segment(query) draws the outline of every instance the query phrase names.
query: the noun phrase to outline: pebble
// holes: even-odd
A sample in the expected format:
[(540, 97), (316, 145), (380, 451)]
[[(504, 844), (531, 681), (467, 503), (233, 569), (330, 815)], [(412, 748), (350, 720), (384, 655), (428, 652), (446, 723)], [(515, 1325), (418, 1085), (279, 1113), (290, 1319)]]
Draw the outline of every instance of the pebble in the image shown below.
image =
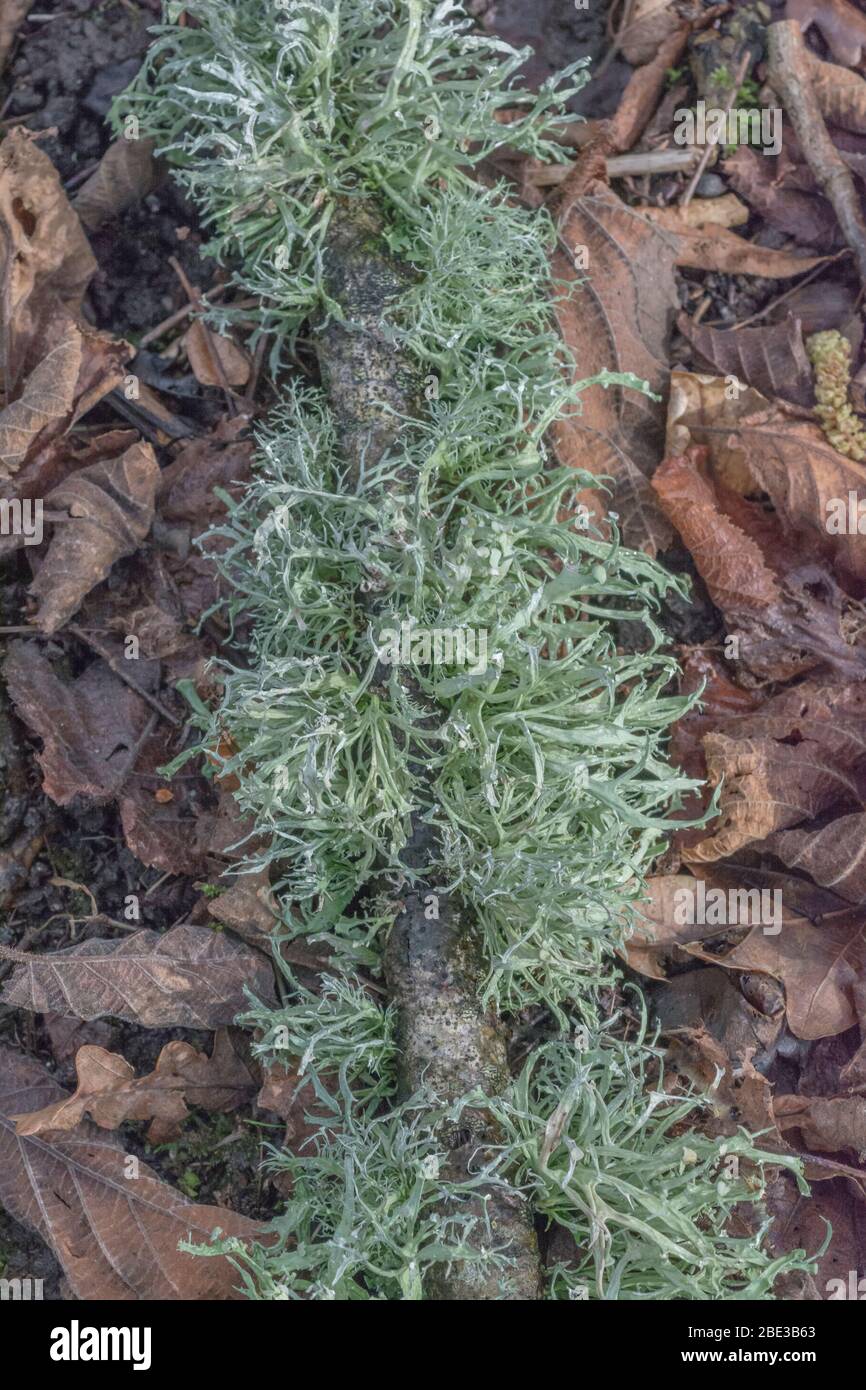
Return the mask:
[(709, 172), (703, 174), (698, 182), (695, 192), (697, 197), (714, 198), (723, 195), (727, 190), (727, 186), (722, 177), (715, 173)]

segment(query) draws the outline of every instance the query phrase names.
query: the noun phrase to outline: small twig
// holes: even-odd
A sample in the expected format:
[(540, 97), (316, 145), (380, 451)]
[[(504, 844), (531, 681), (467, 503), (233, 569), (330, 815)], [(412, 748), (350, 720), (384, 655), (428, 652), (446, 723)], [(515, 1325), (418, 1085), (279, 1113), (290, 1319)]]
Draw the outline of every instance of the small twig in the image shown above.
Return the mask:
[[(628, 153), (608, 156), (603, 163), (608, 179), (659, 173), (684, 172), (692, 169), (699, 157), (696, 149), (664, 149)], [(556, 186), (565, 183), (575, 164), (528, 164), (527, 173), (529, 181), (536, 187)]]
[(768, 26), (768, 60), (767, 81), (780, 98), (793, 125), (801, 148), (814, 178), (834, 209), (844, 237), (854, 254), (862, 284), (866, 286), (866, 226), (852, 175), (829, 135), (813, 88), (809, 55), (798, 21), (786, 20)]
[[(183, 306), (174, 312), (143, 335), (138, 344), (139, 349), (143, 348), (153, 341), (159, 338), (186, 318), (196, 310), (197, 305), (190, 300)], [(227, 289), (228, 285), (219, 285), (207, 292), (207, 299), (200, 299), (199, 303), (204, 304), (221, 296)]]
[(164, 719), (178, 729), (182, 723), (155, 697), (138, 683), (124, 668), (114, 655), (93, 637), (75, 624), (70, 623), (67, 630), (95, 651), (118, 677), (142, 698)]

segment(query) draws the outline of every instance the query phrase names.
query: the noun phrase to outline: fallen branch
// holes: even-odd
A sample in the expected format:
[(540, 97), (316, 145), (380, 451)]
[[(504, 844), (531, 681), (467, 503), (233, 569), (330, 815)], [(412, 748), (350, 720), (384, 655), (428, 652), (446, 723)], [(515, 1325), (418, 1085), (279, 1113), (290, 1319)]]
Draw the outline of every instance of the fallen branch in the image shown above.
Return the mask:
[(799, 24), (789, 19), (768, 27), (768, 83), (779, 96), (794, 127), (801, 148), (817, 183), (834, 208), (843, 234), (855, 257), (862, 284), (866, 287), (866, 226), (852, 175), (829, 135), (812, 84), (810, 57)]

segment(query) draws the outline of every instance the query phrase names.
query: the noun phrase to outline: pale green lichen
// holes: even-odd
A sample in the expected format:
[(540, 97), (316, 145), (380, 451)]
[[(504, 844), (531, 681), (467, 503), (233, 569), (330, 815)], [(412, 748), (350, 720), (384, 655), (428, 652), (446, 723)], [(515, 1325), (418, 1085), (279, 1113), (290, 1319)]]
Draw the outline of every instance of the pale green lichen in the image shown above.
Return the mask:
[[(769, 1297), (778, 1266), (762, 1251), (760, 1221), (750, 1237), (728, 1233), (734, 1203), (760, 1203), (766, 1156), (743, 1134), (729, 1142), (743, 1175), (721, 1183), (722, 1146), (681, 1126), (703, 1103), (647, 1089), (647, 1069), (659, 1056), (641, 1031), (626, 1042), (599, 1024), (599, 990), (617, 980), (614, 950), (677, 804), (694, 785), (669, 767), (663, 741), (687, 703), (666, 693), (675, 670), (656, 620), (665, 596), (679, 584), (650, 559), (569, 520), (575, 494), (594, 480), (554, 465), (544, 446), (549, 423), (578, 405), (581, 386), (554, 324), (549, 263), (555, 236), (548, 215), (515, 207), (506, 188), (481, 189), (470, 168), (503, 142), (548, 160), (564, 156), (542, 133), (558, 123), (574, 69), (534, 98), (510, 83), (525, 55), (475, 33), (455, 5), (418, 0), (190, 0), (187, 25), (161, 27), (143, 73), (117, 112), (138, 117), (202, 208), (218, 255), (231, 261), (239, 283), (264, 297), (260, 327), (274, 332), (273, 370), (302, 322), (341, 313), (325, 292), (322, 259), (330, 220), (341, 199), (374, 199), (389, 248), (411, 272), (386, 325), (396, 348), (416, 367), (429, 409), (404, 425), (384, 459), (350, 479), (323, 391), (283, 382), (281, 403), (262, 436), (258, 472), (240, 503), (231, 503), (221, 564), (235, 588), (228, 609), (254, 618), (247, 662), (225, 668), (223, 707), (202, 725), (211, 760), (239, 778), (238, 802), (256, 825), (248, 868), (270, 866), (286, 935), (328, 944), (333, 978), (319, 998), (289, 979), (281, 1010), (251, 1009), (262, 1055), (300, 1057), (316, 1098), (315, 1133), (300, 1155), (275, 1151), (271, 1164), (295, 1180), (276, 1244), (247, 1255), (229, 1242), (251, 1298), (420, 1298), (432, 1267), (482, 1258), (506, 1282), (508, 1256), (478, 1235), (479, 1191), (515, 1185), (575, 1240), (574, 1258), (553, 1268), (549, 1296), (637, 1299)], [(358, 971), (376, 973), (406, 868), (400, 856), (419, 813), (436, 829), (437, 856), (417, 872), (426, 890), (456, 895), (478, 932), (486, 965), (484, 1000), (505, 1011), (541, 1007), (563, 1036), (539, 1049), (503, 1097), (466, 1097), (446, 1109), (423, 1091), (395, 1108), (391, 1014), (366, 996)], [(380, 630), (406, 621), (420, 628), (484, 630), (490, 657), (485, 671), (439, 670), (418, 659), (382, 672)], [(503, 1139), (463, 1184), (443, 1179), (442, 1126), (471, 1104), (488, 1108)], [(644, 624), (647, 650), (623, 654), (613, 636), (617, 619)], [(521, 105), (526, 117), (501, 125), (496, 112)], [(603, 384), (641, 385), (621, 375)]]

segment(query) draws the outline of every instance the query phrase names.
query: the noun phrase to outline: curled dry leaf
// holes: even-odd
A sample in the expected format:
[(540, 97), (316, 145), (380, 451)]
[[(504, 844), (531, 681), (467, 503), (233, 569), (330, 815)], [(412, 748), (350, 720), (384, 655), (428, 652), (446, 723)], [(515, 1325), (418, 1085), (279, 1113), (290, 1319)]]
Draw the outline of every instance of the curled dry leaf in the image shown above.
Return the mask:
[[(598, 182), (564, 208), (559, 233), (563, 249), (554, 255), (554, 275), (572, 288), (555, 303), (563, 337), (574, 354), (579, 372), (586, 378), (626, 371), (646, 380), (653, 391), (662, 394), (668, 382), (667, 343), (676, 303), (672, 239)], [(559, 462), (612, 480), (611, 508), (618, 513), (620, 528), (628, 544), (653, 554), (669, 545), (673, 534), (652, 494), (647, 478), (661, 454), (664, 412), (661, 403), (630, 387), (593, 385), (583, 393), (580, 412), (560, 419), (552, 426), (554, 443)], [(583, 253), (588, 255), (592, 276), (575, 284), (575, 264), (586, 264)], [(590, 490), (581, 500), (598, 516), (601, 505), (598, 493)], [(607, 287), (600, 297), (599, 285)]]
[(813, 88), (823, 117), (829, 123), (857, 133), (866, 133), (866, 82), (863, 77), (836, 64), (821, 61), (816, 55), (809, 53), (809, 62)]
[(676, 243), (675, 262), (679, 267), (737, 275), (749, 275), (775, 279), (789, 279), (809, 271), (828, 260), (828, 256), (812, 257), (755, 245), (725, 227), (707, 224), (695, 227), (683, 227), (675, 232)]
[(117, 1129), (123, 1122), (149, 1120), (148, 1138), (151, 1143), (163, 1143), (177, 1136), (188, 1113), (187, 1104), (197, 1105), (208, 1111), (223, 1113), (232, 1110), (252, 1095), (256, 1084), (231, 1045), (226, 1029), (216, 1032), (211, 1058), (184, 1041), (172, 1041), (162, 1049), (152, 1073), (136, 1080), (133, 1067), (121, 1056), (94, 1045), (82, 1046), (74, 1057), (78, 1084), (74, 1094), (34, 1112), (12, 1116), (19, 1136), (29, 1136), (53, 1131), (74, 1129), (88, 1116), (102, 1129)]
[(240, 1297), (238, 1271), (222, 1256), (203, 1259), (177, 1249), (186, 1238), (207, 1245), (216, 1231), (246, 1242), (266, 1242), (266, 1227), (224, 1208), (190, 1202), (158, 1178), (151, 1168), (125, 1152), (116, 1139), (85, 1123), (72, 1132), (29, 1137), (18, 1135), (10, 1115), (60, 1105), (67, 1096), (39, 1063), (4, 1046), (0, 1054), (0, 1201), (12, 1216), (33, 1228), (55, 1252), (76, 1300), (226, 1300)]
[(643, 215), (675, 235), (703, 226), (733, 227), (743, 225), (749, 221), (750, 211), (734, 194), (728, 193), (717, 198), (705, 199), (694, 198), (687, 206), (678, 205), (660, 208), (648, 207), (643, 209)]
[(866, 507), (866, 468), (834, 450), (818, 426), (798, 418), (752, 389), (729, 391), (724, 379), (703, 377), (692, 373), (673, 372), (668, 417), (668, 451), (682, 454), (691, 442), (706, 445), (713, 475), (737, 491), (767, 492), (777, 512), (790, 527), (810, 534), (814, 542), (857, 578), (866, 578), (866, 548), (858, 534), (827, 532), (834, 498), (848, 502), (850, 492)]
[(130, 140), (122, 138), (112, 142), (103, 156), (97, 168), (80, 189), (73, 201), (74, 209), (83, 225), (89, 232), (95, 232), (106, 221), (115, 217), (145, 197), (158, 185), (161, 175), (160, 164), (153, 157), (155, 142), (150, 138)]
[(117, 559), (135, 552), (149, 531), (153, 518), (155, 494), (160, 471), (151, 445), (138, 442), (119, 458), (101, 461), (70, 476), (47, 496), (46, 503), (52, 510), (68, 511), (73, 519), (56, 527), (47, 554), (30, 588), (30, 593), (40, 601), (35, 623), (47, 634), (53, 634), (76, 612), (86, 594), (106, 577)]
[(55, 953), (22, 957), (7, 982), (2, 1002), (38, 1013), (50, 1012), (90, 1020), (108, 1015), (147, 1027), (215, 1028), (230, 1023), (248, 1004), (245, 985), (264, 1002), (275, 1000), (272, 969), (260, 953), (200, 926), (178, 925), (163, 935), (144, 929), (120, 940), (92, 939)]
[(636, 0), (629, 14), (628, 21), (620, 37), (620, 46), (627, 61), (635, 66), (650, 62), (655, 56), (659, 47), (682, 24), (671, 0)]

